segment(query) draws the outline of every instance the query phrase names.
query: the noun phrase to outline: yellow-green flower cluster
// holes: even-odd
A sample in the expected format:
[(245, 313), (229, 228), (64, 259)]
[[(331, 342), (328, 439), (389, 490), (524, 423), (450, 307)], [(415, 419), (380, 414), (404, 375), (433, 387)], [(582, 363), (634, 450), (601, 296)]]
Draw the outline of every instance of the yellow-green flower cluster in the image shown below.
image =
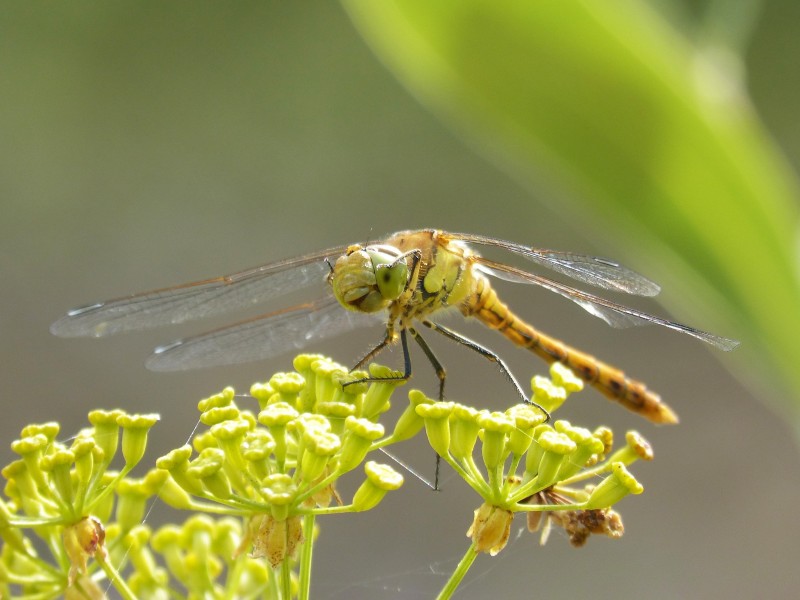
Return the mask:
[[(199, 402), (200, 422), (206, 427), (188, 444), (167, 454), (140, 480), (128, 476), (144, 454), (148, 431), (159, 418), (154, 415), (129, 415), (119, 411), (95, 411), (89, 414), (90, 425), (68, 445), (58, 442), (59, 425), (51, 423), (26, 427), (11, 447), (20, 457), (4, 469), (6, 501), (0, 499), (0, 597), (104, 598), (110, 584), (122, 598), (223, 597), (309, 598), (312, 551), (319, 515), (370, 510), (403, 484), (403, 477), (391, 467), (368, 459), (371, 453), (413, 437), (424, 428), (432, 447), (482, 498), (468, 532), (472, 544), (439, 597), (449, 597), (478, 553), (498, 554), (507, 543), (515, 513), (526, 512), (529, 530), (542, 530), (542, 542), (553, 525), (563, 527), (573, 545), (582, 545), (592, 533), (619, 537), (623, 530), (620, 517), (610, 508), (625, 496), (643, 491), (626, 467), (637, 460), (652, 460), (652, 449), (636, 431), (627, 433), (625, 447), (613, 452), (613, 436), (609, 428), (586, 429), (549, 417), (582, 383), (565, 366), (553, 364), (550, 378), (534, 377), (532, 401), (498, 413), (431, 399), (415, 389), (408, 394), (409, 402), (387, 434), (383, 424), (394, 390), (405, 382), (400, 373), (372, 364), (368, 372), (353, 372), (319, 355), (299, 355), (294, 362), (295, 372), (275, 374), (266, 382), (253, 385), (247, 400), (258, 409), (240, 408), (232, 387)], [(155, 495), (171, 507), (197, 513), (180, 526), (166, 525), (154, 533), (144, 522)], [(347, 503), (335, 489), (340, 476), (363, 469), (363, 480)], [(114, 459), (123, 466), (111, 470)]]
[(423, 426), (411, 405), (389, 436), (377, 420), (389, 407), (390, 395), (400, 383), (396, 372), (373, 364), (369, 373), (349, 373), (344, 367), (318, 355), (299, 355), (294, 361), (296, 372), (275, 374), (268, 382), (253, 385), (250, 392), (261, 408), (257, 414), (238, 408), (231, 388), (200, 402), (201, 420), (209, 429), (194, 438), (193, 446), (176, 449), (156, 462), (164, 480), (160, 496), (173, 507), (246, 517), (248, 525), (241, 551), (264, 557), (276, 568), (287, 558), (293, 558), (308, 533), (302, 517), (372, 509), (388, 491), (399, 488), (403, 478), (390, 467), (367, 461), (365, 467), (366, 477), (350, 503), (344, 504), (335, 490), (336, 479), (360, 466), (371, 451), (414, 435)]
[[(177, 597), (202, 598), (278, 597), (269, 591), (274, 582), (267, 564), (262, 560), (252, 558), (237, 551), (244, 538), (241, 520), (229, 517), (214, 519), (205, 515), (193, 515), (181, 525), (168, 524), (153, 532), (146, 525), (139, 525), (121, 536), (120, 545), (126, 549), (125, 560), (131, 564), (132, 572), (126, 580), (135, 597), (159, 600)], [(109, 527), (109, 537), (121, 534), (118, 529)]]
[[(10, 597), (12, 591), (44, 598), (70, 596), (76, 589), (99, 591), (95, 580), (99, 564), (108, 575), (114, 571), (107, 561), (109, 550), (105, 537), (105, 524), (115, 516), (120, 530), (128, 530), (140, 522), (144, 513), (144, 501), (156, 491), (144, 483), (124, 478), (143, 457), (149, 430), (159, 420), (157, 415), (129, 415), (120, 410), (108, 411), (95, 410), (89, 414), (90, 427), (80, 432), (69, 446), (58, 441), (59, 427), (56, 423), (31, 425), (23, 429), (19, 438), (10, 445), (19, 458), (1, 470), (7, 481), (4, 491), (8, 501), (0, 500), (0, 533), (4, 541), (0, 564), (0, 597)], [(120, 449), (124, 464), (118, 472), (108, 469)], [(41, 540), (38, 544), (33, 543), (28, 531)]]
[[(549, 424), (546, 414), (535, 405), (553, 413), (572, 392), (581, 389), (582, 383), (565, 367), (556, 363), (551, 370), (551, 379), (535, 377), (532, 382), (534, 405), (521, 404), (502, 412), (479, 411), (453, 402), (421, 402), (416, 411), (424, 420), (427, 434), (433, 448), (485, 501), (477, 511), (468, 535), (472, 538), (474, 551), (495, 554), (504, 547), (509, 535), (511, 521), (515, 512), (541, 513), (547, 511), (560, 511), (553, 521), (570, 529), (571, 540), (578, 545), (591, 533), (604, 533), (613, 537), (621, 535), (621, 520), (607, 509), (627, 495), (641, 493), (643, 488), (626, 469), (626, 465), (640, 458), (648, 459), (653, 456), (646, 443), (635, 433), (629, 433), (627, 447), (607, 459), (612, 443), (610, 430), (603, 428), (593, 432), (561, 420)], [(571, 485), (608, 473), (599, 485), (576, 488)], [(476, 463), (474, 449), (480, 443), (481, 466)], [(539, 525), (537, 519), (531, 518), (531, 526)], [(411, 391), (412, 397), (422, 393)]]

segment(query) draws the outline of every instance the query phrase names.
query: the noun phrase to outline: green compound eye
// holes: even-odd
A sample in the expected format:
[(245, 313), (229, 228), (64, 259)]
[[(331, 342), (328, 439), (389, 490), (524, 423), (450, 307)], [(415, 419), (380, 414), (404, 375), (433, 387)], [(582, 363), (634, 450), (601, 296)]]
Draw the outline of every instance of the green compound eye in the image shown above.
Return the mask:
[(402, 259), (390, 264), (377, 264), (375, 270), (376, 282), (378, 289), (383, 297), (388, 300), (393, 300), (398, 298), (402, 293), (406, 287), (408, 276), (408, 268), (404, 260)]
[(396, 249), (378, 246), (372, 246), (365, 249), (372, 262), (377, 290), (385, 301), (395, 300), (402, 294), (406, 287), (409, 273), (407, 263), (404, 255), (399, 255)]

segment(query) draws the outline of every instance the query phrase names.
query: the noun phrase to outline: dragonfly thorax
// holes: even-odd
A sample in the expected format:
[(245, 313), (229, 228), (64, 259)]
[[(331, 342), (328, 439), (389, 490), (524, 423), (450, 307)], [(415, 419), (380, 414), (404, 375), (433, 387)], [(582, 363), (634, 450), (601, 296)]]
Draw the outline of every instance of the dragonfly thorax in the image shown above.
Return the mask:
[(329, 278), (335, 296), (342, 306), (350, 310), (372, 313), (385, 309), (404, 292), (408, 283), (409, 271), (405, 255), (396, 248), (384, 245), (369, 246), (365, 247), (356, 245), (348, 248), (347, 253), (337, 259)]

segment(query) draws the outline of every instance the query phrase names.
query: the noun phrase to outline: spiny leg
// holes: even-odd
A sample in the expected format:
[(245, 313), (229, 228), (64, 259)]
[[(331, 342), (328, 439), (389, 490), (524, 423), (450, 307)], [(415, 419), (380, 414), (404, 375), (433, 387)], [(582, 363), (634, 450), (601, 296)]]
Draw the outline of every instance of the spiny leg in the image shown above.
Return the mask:
[[(386, 377), (367, 377), (345, 383), (342, 387), (357, 383), (392, 380), (396, 381), (409, 379), (412, 372), (410, 353), (408, 346), (406, 328), (400, 331), (401, 344), (404, 357), (404, 372), (402, 376)], [(412, 335), (428, 358), (433, 366), (440, 380), (439, 399), (443, 400), (445, 370), (428, 345), (415, 330), (411, 329)], [(388, 334), (385, 339), (374, 348), (355, 365), (351, 371), (359, 368), (378, 354), (393, 340)], [(436, 463), (433, 490), (439, 491), (440, 456), (436, 453)], [(399, 464), (403, 464), (386, 451), (383, 451)], [(426, 484), (430, 486), (428, 481), (422, 479)]]
[(443, 401), (446, 376), (446, 372), (443, 366), (427, 343), (417, 331), (413, 328), (409, 328), (410, 333), (421, 348), (431, 364), (440, 382), (439, 387), (439, 393), (438, 397), (439, 401)]
[(365, 364), (370, 361), (393, 341), (391, 336), (387, 331), (387, 334), (383, 340), (378, 344), (374, 347), (364, 356), (352, 367), (351, 371), (361, 368)]
[[(446, 372), (443, 366), (427, 343), (417, 331), (413, 328), (409, 328), (412, 335), (423, 351), (433, 367), (440, 381), (439, 390), (439, 401), (444, 401), (444, 391), (446, 376)], [(438, 453), (435, 456), (435, 466), (434, 491), (439, 491), (439, 479), (441, 458)]]
[(495, 363), (506, 378), (513, 384), (521, 398), (523, 403), (534, 406), (543, 412), (546, 416), (546, 422), (550, 421), (550, 413), (538, 404), (528, 398), (522, 388), (505, 363), (497, 354), (485, 347), (445, 327), (433, 322), (426, 320), (421, 321), (424, 325), (448, 338), (469, 348), (490, 361)]
[[(440, 382), (439, 389), (439, 400), (444, 400), (444, 388), (446, 376), (446, 371), (428, 344), (415, 329), (409, 328), (410, 333), (421, 348), (433, 367)], [(406, 328), (400, 331), (401, 342), (404, 358), (404, 371), (403, 376), (374, 378), (365, 378), (345, 383), (344, 386), (356, 383), (386, 380), (408, 380), (412, 373), (412, 368), (410, 352), (408, 346)], [(353, 370), (358, 368), (377, 354), (390, 343), (392, 339), (388, 336), (354, 366)], [(434, 483), (433, 487), (434, 491), (439, 491), (439, 481), (441, 457), (436, 453)]]
[[(343, 387), (358, 383), (380, 381), (406, 381), (410, 378), (412, 370), (409, 350), (407, 341), (406, 330), (401, 330), (400, 336), (404, 357), (404, 375), (383, 377), (367, 377), (343, 383)], [(360, 360), (354, 366), (351, 371), (358, 369), (372, 359), (393, 341), (393, 338), (387, 334), (383, 341), (375, 347)]]

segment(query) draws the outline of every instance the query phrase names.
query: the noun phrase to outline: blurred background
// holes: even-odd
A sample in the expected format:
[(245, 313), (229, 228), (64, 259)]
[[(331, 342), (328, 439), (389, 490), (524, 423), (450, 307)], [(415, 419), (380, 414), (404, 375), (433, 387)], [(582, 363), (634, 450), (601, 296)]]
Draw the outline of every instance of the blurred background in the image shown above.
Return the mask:
[[(430, 227), (479, 233), (543, 247), (610, 256), (660, 281), (668, 306), (632, 299), (630, 305), (745, 341), (730, 357), (685, 336), (656, 328), (614, 330), (558, 297), (527, 287), (497, 284), (506, 302), (540, 329), (618, 366), (659, 392), (683, 419), (677, 427), (655, 428), (587, 390), (558, 415), (588, 427), (606, 423), (619, 434), (635, 427), (655, 445), (656, 461), (633, 469), (647, 492), (618, 505), (627, 529), (622, 540), (593, 539), (578, 551), (557, 531), (545, 547), (525, 532), (496, 558), (479, 557), (459, 598), (589, 595), (623, 598), (794, 597), (798, 521), (789, 515), (800, 494), (792, 369), (798, 355), (771, 343), (769, 327), (752, 315), (767, 314), (777, 330), (797, 328), (794, 259), (784, 242), (796, 227), (793, 171), (800, 161), (799, 4), (786, 0), (741, 3), (741, 10), (725, 14), (724, 3), (659, 0), (614, 17), (613, 26), (631, 25), (630, 36), (616, 38), (649, 72), (677, 82), (680, 62), (668, 59), (714, 40), (726, 77), (704, 79), (708, 94), (748, 94), (752, 102), (708, 112), (741, 118), (731, 130), (704, 122), (702, 100), (692, 107), (677, 91), (669, 100), (692, 117), (661, 124), (670, 134), (697, 118), (674, 155), (691, 156), (694, 148), (716, 147), (717, 154), (697, 154), (709, 179), (670, 180), (657, 204), (630, 164), (618, 162), (619, 179), (603, 179), (616, 155), (636, 158), (643, 172), (653, 172), (653, 115), (611, 103), (625, 96), (593, 95), (566, 83), (559, 98), (559, 61), (567, 56), (574, 13), (547, 24), (559, 46), (530, 57), (528, 47), (502, 46), (519, 65), (554, 64), (546, 79), (551, 113), (517, 137), (515, 108), (486, 102), (461, 75), (491, 69), (492, 60), (468, 62), (462, 71), (429, 62), (434, 21), (419, 20), (416, 40), (368, 3), (190, 2), (5, 2), (0, 27), (0, 307), (0, 398), (3, 465), (13, 458), (7, 446), (25, 423), (58, 420), (65, 438), (85, 425), (87, 410), (99, 407), (161, 413), (162, 423), (151, 432), (150, 459), (184, 443), (195, 425), (197, 401), (231, 384), (241, 392), (276, 371), (290, 369), (291, 355), (264, 363), (176, 374), (150, 373), (142, 364), (154, 346), (225, 323), (224, 319), (102, 340), (56, 339), (47, 327), (70, 307), (134, 292), (218, 275), (321, 248), (371, 239), (399, 229)], [(406, 486), (369, 514), (323, 518), (312, 591), (320, 598), (431, 598), (467, 548), (465, 533), (479, 500), (447, 471), (440, 494), (407, 476)], [(497, 410), (513, 401), (513, 391), (496, 371), (472, 353), (435, 338), (429, 340), (448, 369), (450, 397)], [(546, 367), (493, 333), (453, 318), (448, 324), (499, 352), (523, 382)], [(309, 349), (351, 364), (380, 337), (381, 330), (356, 332)], [(742, 197), (714, 184), (716, 155), (729, 159), (729, 172), (754, 172)], [(433, 474), (432, 452), (417, 438), (399, 451), (415, 468)], [(435, 394), (436, 380), (419, 354), (411, 385)], [(594, 145), (624, 128), (630, 145)], [(522, 39), (535, 14), (503, 39)], [(381, 362), (400, 365), (400, 352), (381, 355)], [(606, 113), (609, 120), (596, 128), (588, 116)], [(594, 31), (610, 31), (597, 9)], [(675, 206), (682, 184), (691, 205)], [(486, 30), (503, 22), (476, 21)], [(729, 178), (730, 190), (746, 188)]]

